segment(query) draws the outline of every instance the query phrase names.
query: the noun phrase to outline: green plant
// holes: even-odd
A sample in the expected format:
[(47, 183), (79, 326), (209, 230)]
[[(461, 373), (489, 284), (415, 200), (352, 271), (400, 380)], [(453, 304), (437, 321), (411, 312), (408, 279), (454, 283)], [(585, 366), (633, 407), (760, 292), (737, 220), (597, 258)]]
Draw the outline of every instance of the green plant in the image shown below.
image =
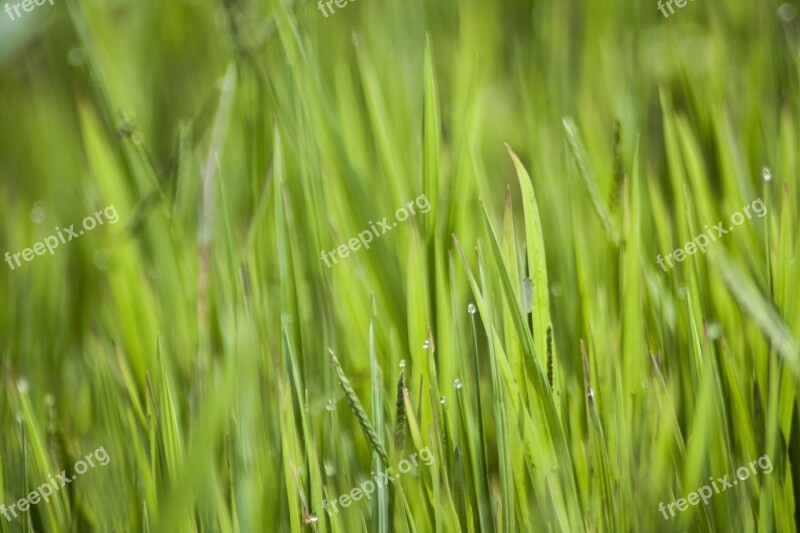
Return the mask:
[[(0, 252), (21, 250), (63, 226), (114, 204), (120, 224), (100, 226), (57, 252), (0, 274), (0, 358), (3, 376), (0, 397), (0, 503), (13, 503), (100, 445), (109, 452), (110, 465), (91, 471), (13, 521), (0, 520), (0, 531), (671, 531), (794, 531), (800, 473), (798, 250), (800, 75), (797, 20), (787, 4), (698, 1), (665, 21), (654, 5), (631, 2), (416, 1), (358, 2), (325, 19), (313, 3), (240, 0), (177, 2), (67, 0), (0, 28), (0, 201), (5, 215)], [(759, 197), (768, 212), (664, 273), (655, 261)], [(331, 269), (319, 257), (422, 194), (432, 206)], [(775, 472), (754, 478), (666, 520), (658, 508), (766, 454)], [(329, 517), (321, 505), (422, 448), (435, 460)]]

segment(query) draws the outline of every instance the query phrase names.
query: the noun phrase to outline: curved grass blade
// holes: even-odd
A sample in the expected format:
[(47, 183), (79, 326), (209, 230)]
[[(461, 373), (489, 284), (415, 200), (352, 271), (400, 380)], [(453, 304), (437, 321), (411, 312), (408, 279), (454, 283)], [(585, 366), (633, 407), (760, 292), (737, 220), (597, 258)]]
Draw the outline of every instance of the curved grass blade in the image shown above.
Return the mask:
[(771, 341), (775, 348), (784, 358), (796, 377), (800, 378), (800, 348), (792, 333), (775, 310), (768, 302), (749, 278), (743, 274), (724, 252), (717, 250), (710, 256), (717, 263), (724, 280), (730, 291), (744, 309), (755, 321), (766, 337)]
[(571, 117), (564, 117), (563, 124), (567, 133), (567, 138), (575, 160), (582, 178), (585, 184), (594, 208), (608, 234), (616, 245), (620, 242), (620, 233), (613, 221), (598, 190), (593, 171), (589, 167), (589, 157), (582, 143), (577, 126)]
[(521, 162), (509, 145), (505, 146), (514, 164), (518, 177), (522, 194), (528, 262), (528, 267), (533, 286), (533, 300), (532, 304), (533, 324), (533, 338), (536, 351), (540, 358), (540, 365), (546, 365), (545, 355), (547, 351), (546, 339), (548, 327), (552, 321), (550, 317), (546, 256), (540, 216), (533, 186), (529, 175)]

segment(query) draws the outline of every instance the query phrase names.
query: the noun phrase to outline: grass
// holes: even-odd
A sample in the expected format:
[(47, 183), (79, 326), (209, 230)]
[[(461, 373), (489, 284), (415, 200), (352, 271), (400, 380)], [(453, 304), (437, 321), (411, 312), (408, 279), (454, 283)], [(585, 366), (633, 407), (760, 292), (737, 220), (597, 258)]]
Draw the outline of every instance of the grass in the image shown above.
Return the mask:
[[(0, 504), (10, 505), (102, 445), (112, 459), (14, 519), (0, 519), (0, 531), (414, 531), (793, 531), (798, 523), (800, 468), (800, 304), (800, 210), (800, 46), (796, 3), (695, 0), (665, 19), (650, 2), (397, 1), (352, 3), (326, 19), (311, 2), (235, 0), (182, 2), (62, 0), (0, 25), (0, 204), (4, 213), (0, 251), (14, 254), (113, 203), (120, 218), (0, 276), (0, 427)], [(768, 210), (665, 273), (655, 261), (760, 197)], [(433, 206), (329, 268), (319, 258), (423, 193)], [(658, 509), (766, 455), (774, 467), (668, 519)], [(425, 448), (435, 459), (329, 516), (322, 506)]]

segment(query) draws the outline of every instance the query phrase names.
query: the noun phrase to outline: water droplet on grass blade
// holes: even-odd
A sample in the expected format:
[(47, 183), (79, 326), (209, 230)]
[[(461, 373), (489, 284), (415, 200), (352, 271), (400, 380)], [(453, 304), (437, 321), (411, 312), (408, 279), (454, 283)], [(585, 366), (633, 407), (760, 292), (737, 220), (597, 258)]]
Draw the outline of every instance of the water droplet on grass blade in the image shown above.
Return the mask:
[(462, 384), (460, 380), (461, 379), (456, 378), (454, 381), (454, 387), (457, 391), (458, 390), (462, 388)]
[(79, 67), (83, 66), (85, 59), (85, 55), (83, 49), (79, 47), (75, 47), (70, 49), (67, 56), (67, 60), (70, 65), (74, 67)]
[(771, 171), (768, 166), (767, 168), (765, 165), (762, 169), (762, 176), (763, 180), (769, 182), (772, 178)]
[(550, 292), (553, 297), (558, 297), (562, 294), (563, 290), (563, 285), (560, 281), (556, 281), (550, 284)]
[(399, 364), (399, 368), (402, 369), (404, 369), (406, 365), (406, 363), (405, 359), (401, 359)]
[(428, 349), (430, 345), (430, 344), (429, 340), (426, 339), (423, 343), (422, 348), (424, 349)]
[(720, 323), (715, 322), (711, 322), (706, 325), (705, 330), (706, 336), (709, 340), (713, 341), (719, 339), (723, 334), (723, 329)]
[(781, 19), (785, 22), (791, 22), (796, 16), (796, 8), (792, 4), (788, 3), (783, 3), (778, 9), (778, 14)]
[(530, 278), (524, 277), (522, 281), (522, 302), (523, 312), (526, 314), (530, 314), (532, 311), (532, 282)]
[(445, 396), (441, 396), (440, 399), (440, 404), (444, 405), (446, 402)]
[(33, 222), (37, 224), (41, 224), (45, 218), (46, 210), (46, 204), (42, 201), (37, 201), (32, 209), (31, 214), (31, 218)]
[(473, 303), (469, 303), (467, 309), (469, 314), (474, 315), (477, 311), (476, 307)]
[[(96, 268), (100, 270), (107, 270), (110, 268), (109, 259), (108, 255), (104, 249), (98, 249), (92, 254), (93, 263)], [(155, 270), (151, 268), (147, 271), (149, 279), (155, 279)]]
[(335, 403), (333, 399), (329, 399), (327, 403), (326, 408), (329, 411), (334, 411), (335, 409)]

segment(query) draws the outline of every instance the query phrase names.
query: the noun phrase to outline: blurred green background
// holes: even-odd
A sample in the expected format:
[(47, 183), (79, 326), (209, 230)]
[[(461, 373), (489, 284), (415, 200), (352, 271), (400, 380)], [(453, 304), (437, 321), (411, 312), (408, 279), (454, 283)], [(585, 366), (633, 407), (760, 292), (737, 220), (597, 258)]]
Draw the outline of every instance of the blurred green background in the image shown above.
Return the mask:
[[(313, 2), (235, 0), (197, 1), (54, 0), (13, 21), (0, 11), (0, 253), (19, 251), (111, 204), (121, 222), (102, 226), (14, 270), (0, 266), (0, 503), (11, 504), (101, 445), (112, 459), (10, 523), (0, 519), (0, 531), (756, 531), (794, 531), (800, 473), (798, 250), (800, 75), (797, 3), (693, 0), (665, 19), (653, 1), (353, 1), (325, 19)], [(387, 449), (390, 466), (427, 445), (436, 461), (329, 518), (320, 506), (386, 467), (377, 449)], [(749, 221), (708, 250), (664, 273), (654, 261), (759, 197), (769, 215)], [(776, 468), (666, 522), (657, 508), (767, 453)], [(434, 207), (328, 269), (319, 257), (422, 194)], [(333, 350), (353, 388), (341, 387), (328, 352)], [(369, 442), (365, 415), (379, 442)], [(525, 167), (516, 168), (504, 142)], [(353, 393), (364, 407), (350, 407)]]

